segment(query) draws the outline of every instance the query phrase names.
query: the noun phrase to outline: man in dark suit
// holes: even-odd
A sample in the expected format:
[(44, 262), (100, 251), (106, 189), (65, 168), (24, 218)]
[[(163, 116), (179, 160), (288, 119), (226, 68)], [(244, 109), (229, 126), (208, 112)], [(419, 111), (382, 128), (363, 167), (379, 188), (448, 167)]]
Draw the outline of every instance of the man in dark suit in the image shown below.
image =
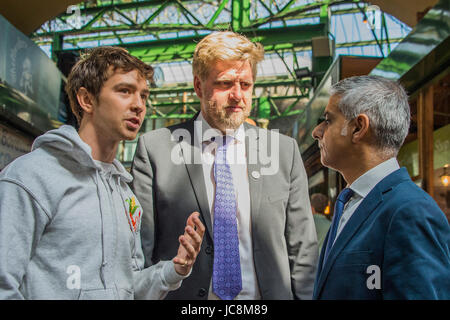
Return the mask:
[(348, 185), (340, 194), (336, 203), (333, 220), (321, 251), (314, 291), (314, 299), (450, 299), (450, 263), (449, 252), (450, 230), (446, 217), (431, 197), (412, 182), (405, 168), (399, 168), (396, 156), (408, 132), (410, 120), (410, 111), (406, 94), (403, 88), (395, 82), (373, 76), (363, 76), (344, 79), (332, 87), (330, 99), (324, 114), (325, 120), (314, 129), (313, 136), (319, 143), (322, 164), (341, 173)]
[(244, 123), (250, 112), (257, 63), (263, 59), (263, 47), (233, 32), (218, 32), (210, 34), (197, 44), (193, 60), (194, 87), (201, 104), (201, 112), (191, 121), (146, 133), (139, 140), (132, 168), (134, 178), (132, 187), (144, 209), (141, 232), (144, 252), (148, 265), (170, 257), (177, 249), (172, 243), (190, 212), (198, 211), (207, 230), (199, 256), (189, 278), (183, 281), (181, 288), (169, 294), (167, 299), (311, 299), (318, 253), (316, 235), (308, 195), (307, 178), (297, 144), (292, 138)]

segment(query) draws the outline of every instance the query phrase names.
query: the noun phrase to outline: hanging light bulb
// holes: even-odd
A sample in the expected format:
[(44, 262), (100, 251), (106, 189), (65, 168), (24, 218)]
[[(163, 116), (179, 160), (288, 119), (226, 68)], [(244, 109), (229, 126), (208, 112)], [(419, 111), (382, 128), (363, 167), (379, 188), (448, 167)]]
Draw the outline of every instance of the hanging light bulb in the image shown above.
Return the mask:
[(448, 165), (447, 163), (444, 167), (444, 169), (443, 173), (440, 177), (441, 183), (446, 187), (448, 186), (450, 181), (450, 177), (447, 172), (447, 169)]

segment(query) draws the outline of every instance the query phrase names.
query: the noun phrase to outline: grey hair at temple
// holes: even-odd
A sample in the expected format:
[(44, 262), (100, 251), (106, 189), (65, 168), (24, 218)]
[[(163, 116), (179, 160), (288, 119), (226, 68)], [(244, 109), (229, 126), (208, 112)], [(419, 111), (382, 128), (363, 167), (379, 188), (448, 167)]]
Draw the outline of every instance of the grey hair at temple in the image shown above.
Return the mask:
[(332, 86), (331, 91), (331, 95), (339, 96), (338, 107), (348, 121), (355, 118), (360, 114), (365, 114), (369, 117), (370, 125), (374, 134), (377, 146), (383, 151), (389, 154), (397, 155), (398, 151), (402, 145), (408, 133), (410, 124), (410, 108), (408, 102), (408, 97), (404, 89), (399, 83), (377, 76), (357, 76), (344, 79)]

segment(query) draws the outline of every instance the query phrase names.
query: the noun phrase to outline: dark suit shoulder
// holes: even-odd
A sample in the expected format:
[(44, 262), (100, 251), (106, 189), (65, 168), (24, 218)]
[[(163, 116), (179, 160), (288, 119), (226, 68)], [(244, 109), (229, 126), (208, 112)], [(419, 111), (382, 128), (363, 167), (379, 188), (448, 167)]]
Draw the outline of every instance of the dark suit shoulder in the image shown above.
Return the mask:
[(447, 220), (444, 214), (435, 201), (431, 196), (409, 179), (402, 181), (393, 187), (390, 191), (386, 192), (383, 196), (386, 203), (391, 209), (391, 219), (400, 220), (406, 219), (405, 221), (428, 219), (429, 218), (436, 221), (436, 222), (446, 224)]
[(436, 205), (435, 201), (431, 196), (409, 179), (402, 181), (398, 184), (393, 187), (393, 191), (395, 196), (395, 201), (405, 203), (405, 205), (410, 206), (411, 203), (420, 202), (432, 203)]

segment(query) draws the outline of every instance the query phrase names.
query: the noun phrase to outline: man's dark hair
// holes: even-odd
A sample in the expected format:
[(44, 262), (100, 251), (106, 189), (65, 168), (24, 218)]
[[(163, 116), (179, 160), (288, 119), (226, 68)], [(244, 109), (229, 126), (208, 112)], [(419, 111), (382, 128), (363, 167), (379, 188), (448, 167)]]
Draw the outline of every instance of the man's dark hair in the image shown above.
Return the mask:
[(79, 125), (83, 116), (83, 110), (79, 104), (77, 98), (77, 93), (82, 86), (97, 99), (103, 85), (111, 75), (110, 66), (113, 72), (118, 69), (126, 73), (136, 69), (143, 78), (151, 82), (153, 81), (153, 68), (132, 55), (131, 56), (125, 48), (106, 46), (88, 50), (82, 57), (73, 67), (68, 77), (67, 83), (65, 88), (69, 98), (71, 109), (77, 120)]

